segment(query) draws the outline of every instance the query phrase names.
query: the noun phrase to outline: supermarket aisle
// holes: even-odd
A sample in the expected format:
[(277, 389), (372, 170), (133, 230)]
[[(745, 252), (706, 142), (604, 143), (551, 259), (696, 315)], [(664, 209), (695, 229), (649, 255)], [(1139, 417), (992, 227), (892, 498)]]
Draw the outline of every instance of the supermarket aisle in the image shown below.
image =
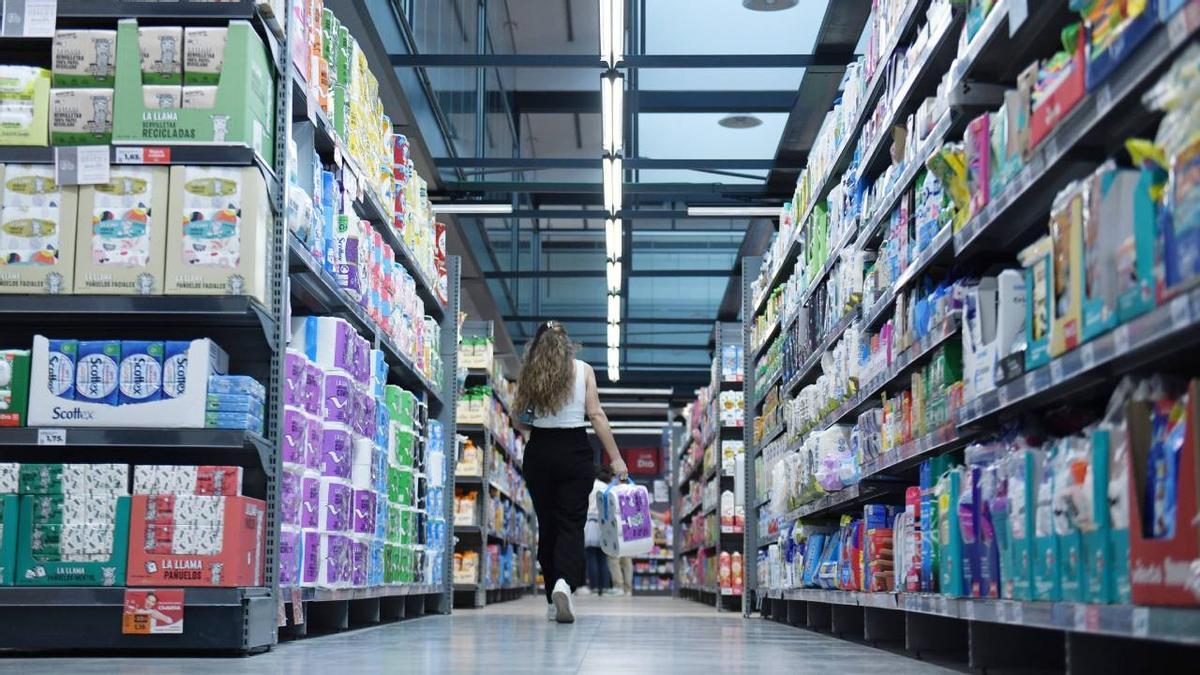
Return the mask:
[(119, 673), (127, 675), (174, 673), (337, 673), (341, 675), (388, 672), (454, 674), (465, 673), (620, 673), (626, 675), (708, 672), (775, 673), (830, 673), (887, 672), (891, 675), (949, 672), (919, 661), (759, 619), (743, 620), (740, 615), (722, 614), (693, 602), (663, 598), (581, 598), (577, 604), (581, 618), (574, 626), (547, 623), (541, 598), (533, 598), (491, 606), (481, 611), (459, 610), (451, 617), (434, 617), (281, 645), (271, 653), (243, 659), (36, 659), (0, 660), (0, 671), (37, 675), (64, 673)]

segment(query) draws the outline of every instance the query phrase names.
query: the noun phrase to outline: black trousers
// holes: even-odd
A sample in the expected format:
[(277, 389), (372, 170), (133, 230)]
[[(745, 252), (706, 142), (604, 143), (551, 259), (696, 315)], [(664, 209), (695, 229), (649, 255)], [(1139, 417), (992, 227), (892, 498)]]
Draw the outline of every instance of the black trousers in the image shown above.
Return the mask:
[(593, 453), (584, 428), (556, 429), (534, 427), (525, 450), (523, 469), (538, 521), (538, 558), (543, 574), (546, 598), (549, 602), (554, 583), (560, 578), (565, 580), (572, 590), (585, 584), (584, 529), (587, 516), (588, 501), (595, 477)]

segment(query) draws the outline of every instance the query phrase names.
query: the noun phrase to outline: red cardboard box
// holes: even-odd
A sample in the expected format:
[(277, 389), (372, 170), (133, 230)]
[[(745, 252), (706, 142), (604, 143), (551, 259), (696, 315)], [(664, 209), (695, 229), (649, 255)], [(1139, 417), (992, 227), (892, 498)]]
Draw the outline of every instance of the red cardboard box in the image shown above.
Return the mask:
[(1128, 472), (1130, 501), (1129, 528), (1130, 581), (1133, 603), (1140, 605), (1170, 605), (1191, 606), (1200, 605), (1200, 594), (1189, 584), (1194, 574), (1190, 566), (1200, 558), (1200, 526), (1195, 519), (1200, 498), (1200, 440), (1197, 436), (1197, 423), (1200, 419), (1200, 381), (1193, 380), (1188, 387), (1187, 416), (1184, 445), (1179, 454), (1175, 536), (1169, 539), (1150, 538), (1145, 535), (1143, 514), (1147, 488), (1148, 458), (1152, 436), (1150, 410), (1144, 402), (1130, 402), (1127, 407), (1129, 458), (1133, 469)]
[(213, 555), (163, 553), (163, 537), (164, 528), (157, 517), (148, 517), (148, 508), (156, 497), (148, 495), (133, 495), (130, 516), (130, 540), (126, 580), (128, 586), (196, 586), (219, 587), (262, 586), (266, 519), (265, 514), (266, 506), (264, 501), (240, 496), (223, 497), (224, 505), (222, 514), (220, 552)]
[(1061, 81), (1055, 90), (1033, 107), (1030, 120), (1030, 148), (1038, 145), (1077, 104), (1083, 97), (1086, 92), (1086, 79), (1087, 65), (1084, 47), (1084, 37), (1081, 30), (1075, 53), (1072, 58), (1071, 72)]

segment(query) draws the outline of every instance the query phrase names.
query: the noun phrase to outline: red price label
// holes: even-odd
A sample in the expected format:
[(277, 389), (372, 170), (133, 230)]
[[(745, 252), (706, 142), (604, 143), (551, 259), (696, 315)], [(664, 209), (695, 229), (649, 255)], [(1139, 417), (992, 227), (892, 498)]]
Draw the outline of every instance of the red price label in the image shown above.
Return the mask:
[(184, 589), (126, 589), (125, 594), (122, 621), (122, 633), (146, 635), (157, 634), (179, 634), (183, 633), (184, 605)]

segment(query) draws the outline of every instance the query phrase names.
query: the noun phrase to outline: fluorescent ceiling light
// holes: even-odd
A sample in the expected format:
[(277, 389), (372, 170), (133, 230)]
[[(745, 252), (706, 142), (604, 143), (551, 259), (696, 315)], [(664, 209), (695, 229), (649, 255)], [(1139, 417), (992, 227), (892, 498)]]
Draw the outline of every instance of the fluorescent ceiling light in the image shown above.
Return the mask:
[(669, 404), (664, 401), (654, 401), (650, 402), (602, 402), (602, 406), (607, 409), (612, 409), (633, 410), (637, 409), (658, 410), (664, 410), (669, 409)]
[(611, 68), (623, 58), (624, 46), (624, 0), (598, 0), (600, 31), (600, 57)]
[[(642, 427), (638, 428), (611, 429), (611, 432), (615, 435), (633, 435), (656, 436), (660, 435), (663, 430), (650, 427)], [(591, 427), (587, 427), (587, 433), (594, 435), (594, 431)]]
[(436, 214), (510, 214), (514, 211), (511, 204), (489, 203), (435, 203), (431, 205), (432, 211)]
[(675, 391), (671, 388), (608, 388), (600, 387), (597, 394), (604, 395), (611, 395), (618, 396), (622, 395), (643, 396), (672, 396)]
[(605, 152), (616, 155), (623, 150), (623, 107), (624, 77), (618, 73), (602, 74), (601, 83), (602, 105), (602, 146)]
[(780, 207), (700, 207), (688, 206), (687, 211), (687, 216), (738, 217), (778, 217), (780, 213)]
[(609, 323), (607, 326), (607, 346), (610, 348), (620, 348), (620, 343), (621, 327), (619, 323)]
[(606, 237), (606, 246), (607, 258), (610, 260), (617, 260), (622, 258), (623, 234), (623, 222), (619, 219), (611, 219), (606, 221), (605, 229)]
[(622, 184), (623, 174), (621, 156), (603, 159), (603, 170), (605, 210), (614, 215), (618, 213), (622, 207)]
[(620, 294), (622, 285), (622, 263), (619, 261), (609, 261), (607, 264), (607, 289), (610, 294)]
[(608, 294), (607, 311), (607, 319), (608, 323), (613, 324), (620, 323), (621, 312), (620, 309), (620, 295), (616, 294)]
[(653, 428), (660, 431), (664, 428), (668, 427), (669, 423), (665, 421), (658, 422), (644, 421), (610, 421), (610, 426), (614, 428), (635, 428), (639, 427), (646, 428)]

